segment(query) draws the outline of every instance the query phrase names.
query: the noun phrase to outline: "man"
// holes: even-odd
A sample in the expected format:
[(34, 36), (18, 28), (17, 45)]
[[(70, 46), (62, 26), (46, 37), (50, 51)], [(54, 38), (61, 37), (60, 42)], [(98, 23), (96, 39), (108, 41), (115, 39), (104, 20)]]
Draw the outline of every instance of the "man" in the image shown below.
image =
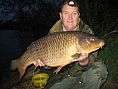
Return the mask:
[[(97, 51), (87, 55), (89, 54), (86, 54), (83, 56), (77, 59), (76, 58), (77, 62), (74, 62), (64, 67), (63, 67), (62, 71), (60, 71), (57, 75), (55, 74), (52, 75), (52, 77), (50, 77), (48, 82), (45, 88), (46, 89), (74, 89), (73, 86), (80, 83), (81, 87), (78, 89), (100, 89), (100, 86), (106, 81), (107, 75), (107, 70), (105, 66), (102, 62), (97, 60), (97, 53), (98, 53)], [(79, 7), (78, 3), (74, 0), (65, 0), (62, 6), (61, 7), (61, 12), (59, 13), (60, 17), (60, 20), (56, 22), (52, 28), (50, 29), (49, 34), (51, 34), (55, 32), (70, 31), (74, 31), (76, 30), (93, 34), (93, 32), (90, 27), (83, 22), (80, 18)], [(42, 61), (39, 60), (39, 66), (45, 66)]]

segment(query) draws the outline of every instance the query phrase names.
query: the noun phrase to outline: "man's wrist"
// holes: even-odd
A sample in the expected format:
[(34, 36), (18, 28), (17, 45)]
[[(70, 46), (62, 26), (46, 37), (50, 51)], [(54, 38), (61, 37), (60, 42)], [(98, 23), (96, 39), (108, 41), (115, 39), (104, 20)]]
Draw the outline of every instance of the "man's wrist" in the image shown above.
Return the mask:
[(87, 58), (83, 61), (79, 61), (79, 65), (82, 66), (87, 66), (89, 62), (89, 59)]

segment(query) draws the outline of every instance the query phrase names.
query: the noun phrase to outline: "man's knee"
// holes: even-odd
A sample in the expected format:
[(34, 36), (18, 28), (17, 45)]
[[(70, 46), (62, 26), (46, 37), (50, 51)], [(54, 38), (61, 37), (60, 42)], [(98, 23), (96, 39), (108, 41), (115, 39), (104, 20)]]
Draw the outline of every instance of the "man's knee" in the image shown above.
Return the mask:
[(106, 65), (101, 62), (96, 62), (92, 65), (91, 69), (93, 73), (93, 75), (99, 76), (101, 78), (106, 78), (108, 73), (107, 70), (106, 66), (104, 66)]
[(103, 63), (99, 62), (95, 62), (91, 67), (91, 68), (82, 74), (82, 79), (85, 86), (83, 87), (86, 89), (99, 89), (102, 84), (106, 81), (108, 72), (107, 73), (107, 68), (106, 67)]
[(107, 78), (108, 73), (107, 70), (106, 66), (102, 63), (100, 62), (96, 62), (90, 67), (91, 68), (87, 70), (87, 71), (82, 74), (82, 77), (87, 80), (90, 81), (91, 80), (92, 81), (98, 79), (102, 80), (106, 80)]

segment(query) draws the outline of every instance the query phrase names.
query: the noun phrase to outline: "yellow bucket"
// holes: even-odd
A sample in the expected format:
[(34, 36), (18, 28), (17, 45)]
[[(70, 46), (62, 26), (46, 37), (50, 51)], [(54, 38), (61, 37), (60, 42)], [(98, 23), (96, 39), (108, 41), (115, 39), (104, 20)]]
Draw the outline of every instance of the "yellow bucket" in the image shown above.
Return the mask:
[(49, 77), (49, 75), (45, 73), (38, 73), (40, 74), (35, 74), (32, 78), (32, 82), (35, 87), (37, 87), (44, 88), (44, 87), (47, 83), (47, 81)]

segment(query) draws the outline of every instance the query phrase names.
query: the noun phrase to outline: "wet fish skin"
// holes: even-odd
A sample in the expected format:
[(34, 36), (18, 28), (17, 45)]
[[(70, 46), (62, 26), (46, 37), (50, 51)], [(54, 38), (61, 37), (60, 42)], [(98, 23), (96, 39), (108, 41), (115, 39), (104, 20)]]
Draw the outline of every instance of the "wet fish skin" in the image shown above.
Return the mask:
[(80, 56), (85, 53), (90, 53), (96, 50), (97, 50), (105, 44), (103, 40), (93, 35), (87, 33), (76, 31), (70, 31), (66, 32), (60, 32), (45, 36), (41, 38), (30, 44), (30, 45), (21, 57), (15, 60), (12, 60), (11, 65), (11, 70), (18, 68), (18, 70), (20, 74), (20, 80), (24, 74), (27, 67), (27, 66), (31, 65), (35, 61), (37, 62), (38, 59), (42, 60), (45, 65), (53, 67), (59, 67), (53, 72), (56, 72), (56, 74), (60, 71), (62, 67), (68, 64), (72, 63), (72, 61), (74, 58), (78, 58)]

